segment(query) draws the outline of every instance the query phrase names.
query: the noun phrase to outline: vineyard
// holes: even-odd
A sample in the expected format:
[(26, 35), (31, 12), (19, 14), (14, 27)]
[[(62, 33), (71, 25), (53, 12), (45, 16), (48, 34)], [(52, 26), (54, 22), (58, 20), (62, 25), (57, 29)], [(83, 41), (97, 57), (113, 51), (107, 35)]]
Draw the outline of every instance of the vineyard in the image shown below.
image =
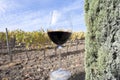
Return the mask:
[[(37, 31), (29, 32), (21, 31), (23, 30), (8, 31), (8, 42), (9, 44), (11, 49), (21, 47), (23, 47), (29, 50), (34, 49), (39, 49), (44, 48), (50, 46), (48, 47), (52, 47), (56, 46), (52, 43), (47, 34), (42, 28), (41, 30)], [(69, 42), (71, 42), (77, 40), (84, 40), (85, 38), (85, 33), (83, 32), (73, 32), (71, 38), (70, 36)], [(2, 49), (7, 48), (7, 44), (5, 43), (7, 43), (6, 34), (5, 32), (0, 32), (0, 49)]]
[[(0, 72), (0, 80), (49, 80), (49, 73), (54, 70), (58, 69), (58, 58), (59, 50), (57, 50), (57, 46), (51, 42), (46, 33), (44, 30), (37, 31), (31, 32), (27, 32), (20, 30), (16, 30), (14, 31), (8, 31), (8, 40), (9, 44), (10, 52), (8, 52), (7, 47), (6, 33), (4, 32), (0, 32)], [(74, 32), (68, 42), (63, 45), (63, 48), (61, 52), (62, 59), (62, 67), (68, 70), (72, 73), (70, 80), (84, 80), (85, 76), (84, 67), (84, 37), (84, 32)], [(11, 54), (8, 54), (9, 53)]]

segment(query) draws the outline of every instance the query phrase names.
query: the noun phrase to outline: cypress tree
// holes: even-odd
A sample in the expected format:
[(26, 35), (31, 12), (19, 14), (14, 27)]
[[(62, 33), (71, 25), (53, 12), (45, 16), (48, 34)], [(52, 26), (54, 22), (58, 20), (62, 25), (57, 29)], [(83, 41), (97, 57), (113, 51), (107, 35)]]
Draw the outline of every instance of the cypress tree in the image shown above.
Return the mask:
[(86, 35), (85, 46), (86, 44), (85, 48), (86, 52), (85, 53), (85, 66), (86, 76), (86, 80), (120, 80), (120, 0), (85, 0), (85, 17), (87, 29)]

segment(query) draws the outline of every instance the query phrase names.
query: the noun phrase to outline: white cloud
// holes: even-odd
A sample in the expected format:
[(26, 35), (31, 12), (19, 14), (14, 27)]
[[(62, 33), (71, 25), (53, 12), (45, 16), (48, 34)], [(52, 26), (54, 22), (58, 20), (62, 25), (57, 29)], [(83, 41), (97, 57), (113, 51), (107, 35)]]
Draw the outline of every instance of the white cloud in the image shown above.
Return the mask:
[[(18, 14), (6, 15), (6, 18), (4, 15), (4, 18), (0, 21), (2, 21), (2, 25), (1, 23), (0, 26), (6, 26), (9, 30), (21, 29), (26, 31), (39, 30), (41, 26), (47, 27), (49, 23), (48, 24), (49, 15), (45, 12), (40, 12), (42, 11), (35, 12), (27, 11), (21, 14)], [(0, 31), (4, 31), (4, 29), (5, 27), (4, 28), (0, 28)]]
[(0, 3), (0, 14), (5, 12), (7, 8), (7, 5), (1, 0)]
[[(75, 2), (74, 2), (68, 6), (65, 6), (62, 11), (62, 12), (67, 13), (69, 14), (70, 12), (71, 17), (72, 21), (71, 19), (73, 26), (73, 30), (76, 31), (86, 31), (85, 23), (84, 14), (84, 0), (75, 0)], [(80, 11), (78, 12), (75, 11)]]
[[(3, 12), (4, 13), (8, 11), (12, 11), (10, 10), (16, 9), (16, 7), (22, 7), (24, 6), (17, 3), (15, 3), (14, 0), (10, 0), (14, 2), (11, 2), (8, 0), (0, 0), (0, 14), (2, 14), (1, 18), (0, 19), (1, 24), (0, 25), (0, 31), (5, 31), (5, 27), (7, 27), (9, 31), (10, 30), (21, 29), (27, 31), (38, 30), (42, 27), (46, 28), (44, 29), (48, 28), (50, 20), (49, 21), (50, 17), (49, 11), (45, 10), (31, 11), (33, 10), (29, 11), (24, 11), (21, 13), (10, 13), (6, 15), (5, 13), (3, 16)], [(78, 30), (83, 28), (84, 25), (85, 27), (84, 16), (83, 12), (80, 13), (74, 12), (72, 18), (73, 24), (73, 28), (74, 30)], [(81, 3), (81, 0), (74, 0), (76, 1), (71, 4), (67, 6), (64, 6), (64, 8), (60, 10), (62, 11), (66, 13), (66, 12), (70, 12), (71, 10), (71, 12), (75, 10), (80, 10), (82, 9), (83, 11), (83, 0)], [(53, 24), (55, 21), (55, 16), (54, 19)], [(55, 14), (58, 15), (58, 14), (59, 13)], [(44, 0), (46, 1), (48, 1), (46, 0)], [(45, 3), (44, 1), (43, 3)], [(48, 0), (49, 1), (51, 0)], [(78, 28), (75, 28), (76, 27)]]
[(2, 15), (12, 11), (20, 7), (22, 6), (20, 4), (15, 2), (15, 0), (0, 0), (0, 15)]
[(64, 7), (62, 11), (65, 12), (72, 11), (73, 10), (82, 9), (83, 11), (83, 7), (84, 3), (82, 0), (75, 0), (75, 2), (73, 2), (73, 3), (69, 5)]

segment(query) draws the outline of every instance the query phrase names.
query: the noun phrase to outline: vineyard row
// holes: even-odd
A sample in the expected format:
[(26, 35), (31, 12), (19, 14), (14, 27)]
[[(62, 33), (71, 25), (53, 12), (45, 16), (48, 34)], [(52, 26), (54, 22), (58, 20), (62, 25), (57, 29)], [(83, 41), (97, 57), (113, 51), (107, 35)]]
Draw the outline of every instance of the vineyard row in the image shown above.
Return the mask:
[[(49, 38), (46, 32), (42, 29), (38, 31), (28, 32), (26, 32), (22, 30), (20, 30), (8, 31), (8, 40), (10, 47), (14, 47), (25, 46), (27, 48), (33, 47), (34, 49), (35, 47), (40, 48), (46, 46), (45, 44), (52, 45), (54, 45)], [(69, 41), (73, 41), (83, 39), (81, 40), (85, 39), (85, 33), (83, 32), (73, 32), (71, 37), (70, 37)], [(5, 32), (0, 32), (0, 49), (5, 48), (6, 48), (7, 44), (5, 43), (7, 43), (6, 34)]]

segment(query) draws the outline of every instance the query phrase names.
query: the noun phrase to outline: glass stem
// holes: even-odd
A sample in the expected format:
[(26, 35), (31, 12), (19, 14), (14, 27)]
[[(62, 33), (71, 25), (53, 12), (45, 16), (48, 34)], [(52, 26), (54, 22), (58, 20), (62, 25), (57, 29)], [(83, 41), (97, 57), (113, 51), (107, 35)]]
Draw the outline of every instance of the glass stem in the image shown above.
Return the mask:
[(61, 57), (61, 52), (62, 46), (58, 46), (59, 54), (59, 68), (63, 67), (62, 66)]

